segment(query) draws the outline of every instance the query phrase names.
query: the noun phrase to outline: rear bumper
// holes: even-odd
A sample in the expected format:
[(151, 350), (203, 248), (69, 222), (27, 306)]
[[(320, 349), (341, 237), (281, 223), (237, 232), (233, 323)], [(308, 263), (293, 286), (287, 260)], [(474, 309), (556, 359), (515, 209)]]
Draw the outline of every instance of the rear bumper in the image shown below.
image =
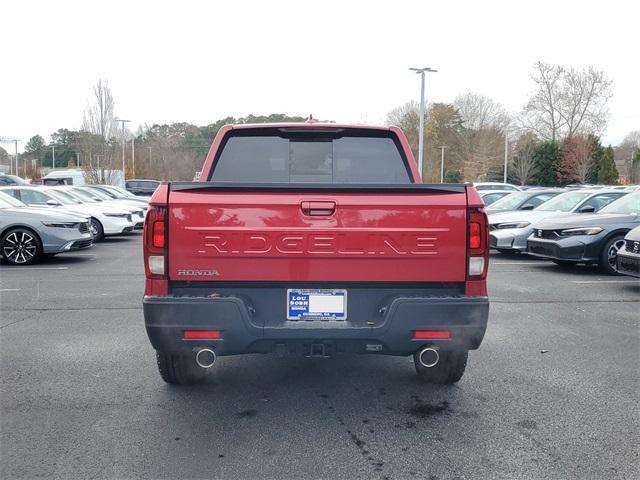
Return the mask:
[[(397, 298), (393, 300), (381, 319), (371, 325), (354, 326), (347, 321), (283, 321), (277, 325), (267, 326), (256, 324), (250, 309), (241, 298), (230, 296), (219, 298), (193, 297), (145, 297), (143, 301), (145, 324), (150, 341), (155, 349), (185, 354), (204, 347), (214, 348), (219, 355), (229, 355), (249, 353), (276, 353), (282, 355), (306, 355), (311, 344), (323, 344), (328, 355), (342, 353), (377, 353), (393, 355), (409, 355), (425, 344), (439, 345), (445, 348), (477, 349), (485, 334), (489, 310), (489, 302), (487, 297), (415, 297)], [(188, 329), (217, 330), (221, 331), (221, 338), (214, 340), (182, 340), (183, 331)], [(417, 340), (413, 338), (415, 330), (449, 330), (452, 338), (445, 340)]]

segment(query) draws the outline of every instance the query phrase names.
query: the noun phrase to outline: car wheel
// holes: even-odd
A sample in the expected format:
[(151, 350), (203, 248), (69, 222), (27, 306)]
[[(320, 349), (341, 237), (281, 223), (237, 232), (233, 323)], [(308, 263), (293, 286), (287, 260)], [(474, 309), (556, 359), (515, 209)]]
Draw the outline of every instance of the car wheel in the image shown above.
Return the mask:
[(500, 248), (495, 250), (504, 255), (513, 255), (517, 253), (517, 251), (516, 250)]
[(571, 267), (576, 265), (576, 262), (564, 260), (552, 259), (551, 261), (557, 265), (565, 267)]
[(466, 368), (468, 354), (468, 350), (445, 350), (436, 348), (439, 358), (436, 364), (430, 367), (425, 366), (420, 360), (420, 354), (422, 349), (413, 354), (415, 368), (419, 378), (426, 383), (435, 384), (452, 384), (458, 382), (462, 377)]
[(618, 275), (616, 262), (618, 251), (624, 246), (624, 236), (620, 235), (621, 236), (614, 236), (606, 242), (602, 251), (599, 265), (601, 270), (605, 273), (612, 275)]
[(16, 228), (10, 230), (4, 234), (0, 242), (1, 249), (4, 260), (8, 263), (14, 265), (28, 265), (34, 263), (41, 257), (43, 252), (41, 242), (38, 236), (31, 230), (24, 228)]
[(201, 383), (205, 379), (206, 370), (197, 366), (195, 359), (184, 355), (178, 355), (160, 351), (156, 351), (157, 364), (160, 375), (165, 382), (175, 385), (184, 385)]
[(96, 219), (91, 217), (90, 222), (90, 230), (92, 234), (94, 243), (95, 242), (100, 242), (104, 237), (104, 230), (102, 224)]

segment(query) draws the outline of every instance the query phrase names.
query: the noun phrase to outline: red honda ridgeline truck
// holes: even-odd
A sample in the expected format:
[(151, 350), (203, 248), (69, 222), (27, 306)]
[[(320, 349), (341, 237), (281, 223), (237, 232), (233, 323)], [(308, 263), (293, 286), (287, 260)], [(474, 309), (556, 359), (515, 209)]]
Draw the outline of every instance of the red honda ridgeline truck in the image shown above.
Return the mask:
[(463, 376), (469, 350), (478, 348), (486, 330), (489, 307), (486, 284), (488, 260), (488, 225), (481, 198), (470, 184), (422, 184), (407, 139), (399, 128), (308, 123), (225, 126), (219, 131), (207, 156), (198, 182), (171, 182), (160, 185), (151, 198), (144, 229), (145, 294), (143, 302), (146, 330), (156, 353), (160, 376), (170, 384), (198, 383), (219, 355), (259, 353), (287, 356), (327, 357), (344, 353), (361, 353), (412, 356), (419, 376), (431, 383), (454, 383)]

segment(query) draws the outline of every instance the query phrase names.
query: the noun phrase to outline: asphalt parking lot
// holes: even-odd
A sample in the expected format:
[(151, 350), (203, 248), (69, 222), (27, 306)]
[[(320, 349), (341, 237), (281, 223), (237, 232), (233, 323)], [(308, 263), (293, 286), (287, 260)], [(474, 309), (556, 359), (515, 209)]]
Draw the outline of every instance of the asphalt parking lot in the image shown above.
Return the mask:
[(409, 358), (364, 356), (328, 359), (280, 359), (256, 355), (220, 358), (205, 386), (175, 388), (164, 384), (157, 373), (154, 354), (144, 332), (141, 306), (144, 278), (139, 233), (25, 268), (0, 266), (1, 368), (1, 478), (230, 478), (234, 479), (325, 478), (361, 479), (538, 478), (638, 478), (640, 471), (639, 360), (640, 282), (632, 278), (604, 276), (589, 268), (563, 269), (552, 264), (526, 258), (492, 255), (489, 287), (492, 302), (489, 328), (481, 349), (472, 353), (464, 379), (454, 387), (434, 387), (419, 383)]

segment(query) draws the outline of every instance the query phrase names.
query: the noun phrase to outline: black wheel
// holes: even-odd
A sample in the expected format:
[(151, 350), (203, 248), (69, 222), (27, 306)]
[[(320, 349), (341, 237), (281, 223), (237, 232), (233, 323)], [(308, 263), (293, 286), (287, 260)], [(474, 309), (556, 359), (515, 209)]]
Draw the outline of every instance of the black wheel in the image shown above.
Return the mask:
[(605, 273), (612, 275), (617, 275), (617, 264), (616, 266), (618, 252), (624, 244), (624, 235), (619, 235), (611, 238), (606, 242), (602, 251), (599, 264), (600, 269)]
[(43, 255), (42, 245), (38, 236), (31, 230), (24, 228), (14, 228), (5, 233), (0, 241), (0, 246), (4, 260), (8, 263), (14, 265), (28, 265), (37, 261)]
[[(421, 349), (414, 354), (414, 363), (416, 371), (421, 380), (433, 384), (452, 384), (457, 382), (462, 378), (467, 364), (468, 354), (468, 350), (452, 350), (436, 349), (439, 357), (437, 363), (431, 367), (426, 367), (421, 363), (420, 358)], [(434, 359), (435, 355), (430, 355), (427, 357), (422, 357), (426, 364), (430, 364)]]
[(93, 242), (97, 242), (101, 241), (104, 237), (104, 230), (101, 222), (94, 218), (90, 218), (90, 230), (92, 234), (93, 238)]
[(160, 375), (164, 381), (170, 384), (183, 385), (200, 383), (204, 380), (206, 371), (196, 365), (195, 358), (187, 356), (171, 354), (160, 351), (156, 351), (157, 364)]
[(563, 260), (553, 259), (551, 261), (557, 265), (565, 267), (571, 267), (576, 265), (576, 262)]

